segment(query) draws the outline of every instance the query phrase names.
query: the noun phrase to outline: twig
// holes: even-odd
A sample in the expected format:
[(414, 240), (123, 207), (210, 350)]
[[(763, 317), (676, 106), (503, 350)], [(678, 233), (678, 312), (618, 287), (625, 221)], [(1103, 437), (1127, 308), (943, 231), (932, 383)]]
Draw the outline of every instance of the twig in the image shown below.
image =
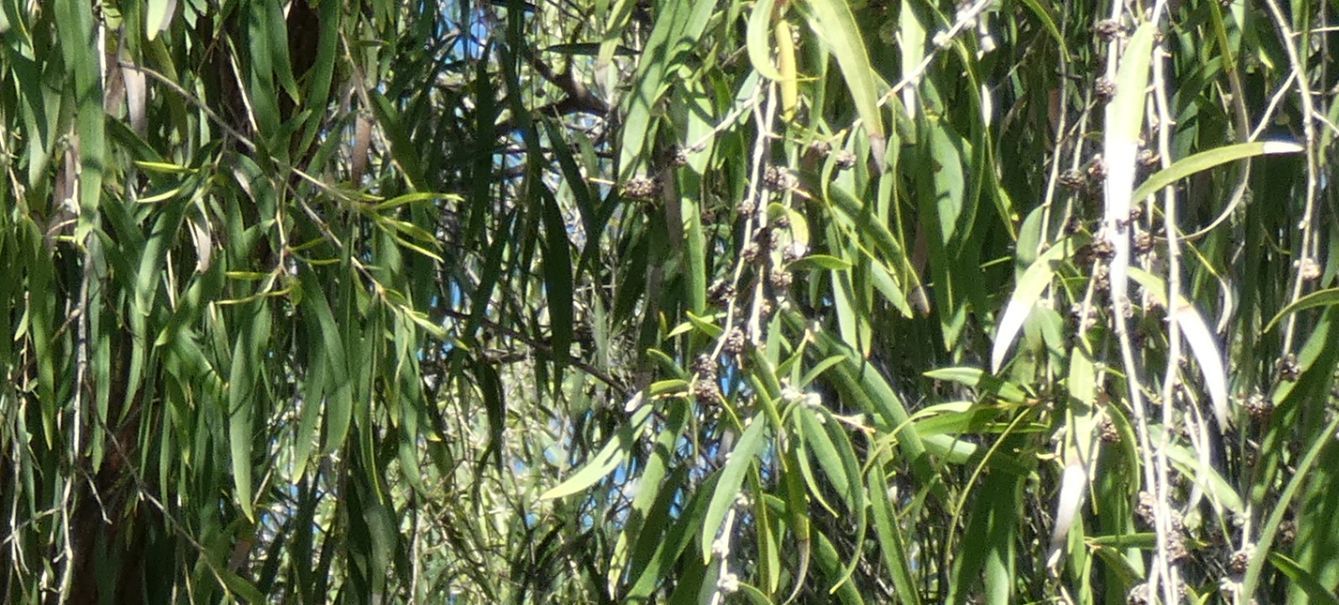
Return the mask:
[[(1057, 106), (1059, 114), (1054, 127), (1055, 146), (1048, 177), (1042, 207), (1041, 227), (1040, 231), (1043, 235), (1038, 241), (1034, 253), (1041, 254), (1042, 248), (1049, 240), (1051, 213), (1060, 172), (1060, 166), (1063, 157), (1064, 135), (1068, 122), (1067, 86), (1065, 80), (1069, 72), (1069, 64), (1066, 56), (1062, 53), (1060, 59), (1060, 82), (1056, 89), (1058, 100)], [(1078, 137), (1075, 145), (1076, 149), (1082, 149), (1082, 137)]]
[[(775, 115), (776, 105), (775, 85), (767, 87), (765, 107), (761, 112), (755, 110), (755, 117), (758, 127), (758, 134), (754, 145), (751, 174), (745, 200), (753, 202), (756, 206), (752, 216), (747, 217), (742, 237), (742, 246), (747, 247), (753, 240), (756, 220), (760, 226), (765, 223), (766, 214), (765, 199), (768, 188), (763, 181), (762, 166), (770, 138), (766, 136)], [(710, 357), (713, 361), (718, 358), (733, 328), (737, 302), (734, 296), (727, 303), (723, 334), (718, 339)], [(731, 280), (732, 289), (737, 290), (739, 281), (747, 264), (742, 253), (735, 266)], [(760, 304), (759, 297), (755, 295), (753, 303), (755, 308)]]
[[(1157, 493), (1159, 482), (1153, 457), (1153, 449), (1148, 427), (1148, 417), (1139, 376), (1139, 370), (1134, 356), (1126, 314), (1131, 308), (1127, 297), (1128, 277), (1123, 272), (1111, 271), (1111, 286), (1110, 291), (1112, 315), (1111, 320), (1116, 333), (1127, 382), (1127, 391), (1134, 418), (1143, 466), (1144, 484), (1151, 493)], [(1171, 575), (1164, 555), (1167, 551), (1167, 537), (1163, 522), (1165, 515), (1158, 511), (1155, 516), (1157, 550), (1154, 555), (1152, 572), (1148, 578), (1147, 593), (1154, 595), (1164, 579), (1171, 585)], [(1112, 216), (1113, 197), (1113, 185), (1109, 182), (1107, 186), (1107, 214), (1104, 218), (1104, 229), (1113, 238), (1124, 238), (1115, 240), (1117, 257), (1112, 263), (1121, 262), (1129, 252), (1128, 232), (1119, 227), (1121, 221), (1128, 221), (1128, 216)], [(1108, 49), (1106, 77), (1115, 82), (1118, 60), (1120, 56), (1120, 37), (1111, 39)], [(1120, 20), (1123, 3), (1117, 0), (1112, 3), (1111, 20)], [(1109, 162), (1119, 161), (1108, 148), (1106, 155)], [(1161, 11), (1154, 11), (1152, 24), (1155, 28)], [(1130, 200), (1126, 199), (1123, 205), (1127, 208)], [(1126, 191), (1118, 195), (1128, 196), (1130, 192)], [(1163, 506), (1156, 507), (1160, 512)]]
[(714, 590), (709, 605), (719, 605), (727, 595), (738, 590), (738, 577), (733, 573), (729, 571), (728, 564), (734, 530), (733, 529), (736, 519), (736, 509), (741, 508), (747, 499), (742, 491), (737, 495), (734, 505), (728, 510), (725, 518), (722, 523), (719, 536), (712, 544), (712, 554), (719, 560), (720, 565)]
[[(478, 321), (489, 329), (520, 341), (535, 350), (551, 357), (555, 354), (551, 346), (546, 343), (536, 340), (525, 334), (512, 328), (481, 317)], [(564, 362), (584, 372), (615, 390), (621, 396), (626, 396), (627, 388), (611, 376), (577, 357), (569, 356)], [(472, 314), (446, 308), (436, 310), (451, 318), (461, 320), (469, 320), (474, 319)]]
[(911, 72), (903, 75), (902, 79), (893, 86), (877, 101), (880, 106), (885, 104), (893, 98), (904, 86), (917, 84), (931, 63), (936, 59), (939, 52), (951, 45), (953, 39), (964, 29), (971, 26), (979, 15), (996, 0), (978, 0), (974, 4), (958, 12), (956, 20), (949, 29), (935, 34), (932, 39), (934, 46)]
[[(1155, 451), (1157, 480), (1155, 517), (1160, 547), (1158, 555), (1162, 560), (1168, 574), (1164, 586), (1164, 603), (1179, 603), (1179, 569), (1171, 559), (1169, 548), (1172, 530), (1170, 514), (1169, 473), (1167, 454), (1174, 421), (1174, 388), (1177, 383), (1181, 358), (1181, 336), (1177, 314), (1180, 297), (1179, 252), (1177, 236), (1175, 187), (1169, 186), (1163, 189), (1163, 216), (1167, 242), (1167, 308), (1169, 352), (1161, 392), (1162, 431), (1158, 446)], [(1152, 69), (1154, 101), (1158, 124), (1157, 130), (1159, 155), (1164, 169), (1172, 164), (1170, 143), (1172, 122), (1167, 93), (1168, 84), (1165, 75), (1165, 52), (1163, 44), (1155, 44), (1153, 52)], [(1154, 10), (1154, 21), (1165, 8), (1164, 2), (1160, 0)]]
[(763, 87), (759, 85), (748, 100), (732, 110), (715, 126), (708, 132), (703, 135), (685, 150), (688, 153), (695, 153), (703, 151), (711, 140), (730, 127), (745, 113), (754, 109), (761, 100)]

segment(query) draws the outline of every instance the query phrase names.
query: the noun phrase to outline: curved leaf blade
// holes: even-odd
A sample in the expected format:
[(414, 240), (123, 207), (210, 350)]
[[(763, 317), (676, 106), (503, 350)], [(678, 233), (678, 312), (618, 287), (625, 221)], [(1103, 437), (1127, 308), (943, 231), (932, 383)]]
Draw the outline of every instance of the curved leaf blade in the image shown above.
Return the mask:
[(858, 114), (870, 139), (872, 155), (879, 167), (883, 166), (886, 137), (879, 108), (873, 68), (856, 20), (845, 0), (809, 0), (806, 4), (809, 11), (809, 26), (825, 42), (836, 59), (852, 96)]
[(764, 429), (768, 422), (758, 417), (754, 417), (729, 455), (726, 464), (722, 470), (704, 519), (700, 535), (703, 548), (703, 563), (709, 562), (712, 556), (712, 544), (728, 510), (733, 505), (742, 485), (747, 470), (761, 449), (764, 442)]
[(643, 429), (648, 425), (647, 421), (654, 406), (643, 405), (634, 415), (630, 423), (621, 428), (611, 440), (589, 461), (579, 470), (560, 484), (549, 489), (539, 496), (541, 500), (554, 499), (582, 492), (615, 470), (625, 460)]
[(1194, 154), (1177, 161), (1170, 166), (1148, 177), (1131, 195), (1131, 200), (1140, 200), (1182, 179), (1211, 168), (1239, 160), (1263, 155), (1297, 153), (1304, 150), (1303, 146), (1292, 142), (1280, 141), (1243, 143), (1225, 146)]
[(992, 372), (999, 372), (1006, 354), (1022, 327), (1025, 320), (1055, 276), (1058, 261), (1070, 257), (1079, 243), (1074, 236), (1060, 241), (1038, 257), (1019, 279), (1014, 292), (998, 325), (991, 357)]

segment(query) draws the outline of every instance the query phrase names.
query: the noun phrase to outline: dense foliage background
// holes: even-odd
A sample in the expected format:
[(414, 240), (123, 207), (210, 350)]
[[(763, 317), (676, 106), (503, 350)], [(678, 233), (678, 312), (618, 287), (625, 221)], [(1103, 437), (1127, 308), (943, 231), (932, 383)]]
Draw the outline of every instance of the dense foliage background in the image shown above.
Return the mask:
[(1334, 190), (1339, 2), (1320, 0), (1049, 1), (825, 0), (443, 0), (0, 0), (0, 316), (10, 329), (0, 348), (0, 599), (9, 602), (1041, 602), (1335, 602), (1339, 579), (1339, 420), (1334, 376), (1339, 368), (1339, 194)]

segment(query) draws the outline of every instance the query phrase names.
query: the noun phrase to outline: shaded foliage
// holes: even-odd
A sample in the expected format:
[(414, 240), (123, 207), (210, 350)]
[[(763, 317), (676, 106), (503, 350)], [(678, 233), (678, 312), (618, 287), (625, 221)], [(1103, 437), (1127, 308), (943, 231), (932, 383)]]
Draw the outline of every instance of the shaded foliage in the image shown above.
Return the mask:
[(464, 2), (208, 0), (0, 1), (0, 149), (7, 186), (0, 189), (0, 308), (11, 336), (0, 340), (0, 593), (10, 602), (184, 601), (891, 602), (1180, 600), (1333, 601), (1339, 578), (1338, 500), (1327, 490), (1336, 461), (1335, 204), (1331, 3), (1194, 0), (1102, 6), (1033, 0), (950, 3), (823, 0)]

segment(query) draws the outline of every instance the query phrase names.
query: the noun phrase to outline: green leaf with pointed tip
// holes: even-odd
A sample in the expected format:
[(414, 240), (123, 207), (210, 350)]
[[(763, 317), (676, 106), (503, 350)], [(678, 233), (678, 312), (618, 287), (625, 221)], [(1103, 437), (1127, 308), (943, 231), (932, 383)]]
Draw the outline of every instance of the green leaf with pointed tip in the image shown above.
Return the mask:
[(1131, 195), (1131, 200), (1140, 200), (1182, 179), (1217, 166), (1239, 160), (1263, 155), (1295, 153), (1302, 152), (1305, 148), (1301, 145), (1292, 142), (1278, 141), (1267, 141), (1229, 145), (1205, 151), (1180, 159), (1168, 167), (1149, 176)]
[(263, 387), (257, 384), (264, 358), (264, 350), (268, 345), (271, 320), (267, 302), (262, 298), (246, 305), (237, 320), (242, 326), (233, 350), (228, 386), (228, 408), (231, 466), (238, 503), (248, 520), (254, 521), (252, 475), (252, 452), (256, 437), (253, 431), (258, 411), (263, 413)]
[(747, 24), (746, 37), (746, 46), (749, 58), (755, 70), (770, 80), (781, 81), (783, 77), (773, 64), (771, 57), (770, 33), (775, 5), (775, 0), (759, 0), (753, 7)]
[(819, 270), (842, 271), (849, 270), (853, 265), (849, 262), (835, 256), (822, 254), (812, 254), (799, 259), (791, 263), (788, 268), (791, 270)]
[(840, 581), (844, 575), (840, 554), (830, 539), (821, 532), (815, 531), (811, 534), (815, 539), (814, 558), (820, 571), (833, 581), (835, 591), (838, 601), (845, 605), (863, 605), (864, 601), (859, 592), (853, 583)]
[(1003, 365), (1005, 356), (1028, 316), (1058, 272), (1059, 262), (1072, 256), (1074, 252), (1083, 242), (1078, 236), (1072, 236), (1058, 242), (1038, 257), (1019, 278), (1003, 315), (998, 322), (991, 358), (992, 371), (997, 373)]
[(1269, 332), (1291, 314), (1305, 310), (1339, 304), (1339, 288), (1330, 288), (1310, 293), (1297, 299), (1281, 310), (1267, 323), (1262, 332)]
[(895, 514), (882, 464), (876, 462), (868, 472), (868, 487), (871, 503), (871, 512), (881, 555), (888, 572), (891, 576), (897, 596), (905, 602), (916, 605), (920, 603), (919, 592), (915, 587), (915, 582), (907, 556), (910, 552), (906, 549), (904, 540)]
[(561, 483), (549, 489), (539, 496), (541, 500), (560, 498), (584, 491), (618, 467), (631, 452), (638, 438), (647, 425), (654, 405), (644, 405), (634, 413), (628, 424), (624, 425), (606, 445), (580, 469)]
[(269, 41), (269, 46), (271, 53), (271, 66), (280, 85), (293, 101), (300, 102), (300, 94), (292, 66), (289, 50), (289, 43), (287, 27), (283, 3), (271, 1), (266, 5), (269, 12), (267, 20)]
[(1027, 393), (1014, 382), (998, 378), (978, 368), (962, 367), (952, 367), (924, 372), (926, 377), (936, 380), (953, 382), (975, 388), (984, 393), (991, 394), (1010, 403), (1024, 403), (1027, 399)]
[(550, 344), (554, 369), (553, 384), (556, 393), (561, 384), (562, 371), (569, 361), (574, 323), (573, 278), (567, 227), (556, 200), (546, 188), (542, 195), (544, 202), (543, 215), (545, 246), (543, 261), (546, 299), (548, 306), (551, 340)]
[(821, 38), (837, 61), (849, 89), (858, 114), (870, 139), (872, 155), (877, 165), (882, 166), (886, 159), (884, 154), (886, 137), (878, 104), (879, 93), (875, 84), (875, 74), (859, 27), (846, 0), (808, 0), (803, 4), (808, 10), (808, 21), (811, 28)]
[(762, 417), (753, 417), (728, 456), (724, 467), (720, 472), (720, 479), (716, 485), (699, 534), (703, 550), (703, 562), (709, 562), (712, 557), (712, 545), (723, 522), (728, 509), (733, 506), (741, 488), (745, 475), (764, 445), (765, 428), (768, 423)]

